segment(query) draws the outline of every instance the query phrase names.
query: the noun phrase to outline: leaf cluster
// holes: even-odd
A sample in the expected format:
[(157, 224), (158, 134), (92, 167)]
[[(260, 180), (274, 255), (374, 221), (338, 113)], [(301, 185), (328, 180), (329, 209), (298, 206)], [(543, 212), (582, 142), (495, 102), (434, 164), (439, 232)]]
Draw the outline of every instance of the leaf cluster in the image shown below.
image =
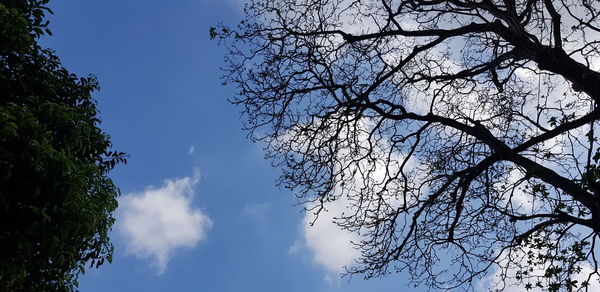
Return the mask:
[(0, 5), (0, 291), (73, 291), (77, 289), (77, 278), (88, 263), (95, 267), (112, 260), (113, 247), (107, 235), (114, 221), (111, 213), (116, 209), (118, 190), (107, 174), (116, 164), (127, 162), (125, 153), (111, 151), (110, 137), (99, 128), (98, 110), (91, 93), (99, 89), (95, 76), (79, 77), (65, 69), (51, 50), (42, 48), (37, 44), (39, 37), (50, 33), (44, 14), (51, 12), (46, 6), (48, 0), (1, 0)]

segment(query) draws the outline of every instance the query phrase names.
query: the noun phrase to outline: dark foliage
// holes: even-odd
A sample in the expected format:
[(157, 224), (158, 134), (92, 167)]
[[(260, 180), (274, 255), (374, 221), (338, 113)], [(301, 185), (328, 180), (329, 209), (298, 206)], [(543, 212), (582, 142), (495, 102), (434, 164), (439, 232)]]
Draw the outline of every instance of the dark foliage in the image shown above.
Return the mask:
[(99, 88), (95, 77), (80, 78), (66, 70), (51, 50), (41, 48), (37, 43), (39, 37), (49, 32), (44, 16), (51, 11), (46, 7), (48, 0), (1, 0), (0, 5), (0, 291), (76, 291), (78, 275), (83, 272), (86, 263), (96, 267), (111, 259), (113, 248), (107, 235), (114, 221), (111, 213), (117, 206), (118, 191), (107, 174), (116, 164), (125, 162), (124, 153), (112, 152), (109, 136), (100, 130), (96, 104), (90, 94)]

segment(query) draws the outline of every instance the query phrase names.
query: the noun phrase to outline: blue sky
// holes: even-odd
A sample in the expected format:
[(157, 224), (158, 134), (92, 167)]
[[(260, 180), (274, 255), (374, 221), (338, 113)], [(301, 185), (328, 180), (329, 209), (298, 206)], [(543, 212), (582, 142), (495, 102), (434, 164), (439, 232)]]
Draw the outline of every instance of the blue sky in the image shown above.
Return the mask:
[(351, 261), (355, 254), (344, 242), (353, 237), (339, 231), (324, 218), (322, 224), (312, 229), (306, 226), (307, 217), (295, 203), (293, 194), (276, 188), (277, 171), (263, 157), (261, 145), (247, 141), (237, 109), (225, 100), (235, 92), (233, 88), (221, 85), (219, 67), (223, 65), (224, 48), (208, 38), (208, 28), (220, 23), (235, 24), (241, 19), (241, 0), (113, 1), (55, 1), (50, 3), (55, 14), (50, 17), (53, 36), (44, 39), (43, 44), (55, 50), (69, 70), (80, 75), (95, 74), (100, 81), (101, 91), (95, 94), (101, 112), (102, 128), (111, 135), (116, 150), (131, 154), (129, 164), (117, 168), (111, 175), (123, 194), (112, 236), (116, 249), (112, 264), (89, 270), (80, 279), (81, 291), (364, 291), (417, 290), (405, 289), (406, 277), (399, 275), (365, 281), (356, 276), (351, 280), (338, 278), (339, 266)]

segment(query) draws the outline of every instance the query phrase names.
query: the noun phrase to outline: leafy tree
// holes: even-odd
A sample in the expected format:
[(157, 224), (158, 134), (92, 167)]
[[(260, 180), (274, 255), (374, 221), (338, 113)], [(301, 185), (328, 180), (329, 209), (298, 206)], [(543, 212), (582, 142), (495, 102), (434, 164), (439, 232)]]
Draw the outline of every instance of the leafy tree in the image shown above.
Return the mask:
[(125, 162), (125, 154), (111, 151), (110, 137), (98, 128), (98, 113), (91, 93), (99, 88), (95, 77), (80, 78), (66, 70), (51, 50), (42, 48), (36, 43), (42, 35), (49, 32), (44, 16), (50, 11), (46, 6), (48, 0), (1, 0), (0, 5), (0, 291), (76, 291), (78, 276), (87, 264), (97, 267), (106, 260), (110, 262), (113, 248), (107, 235), (114, 221), (111, 213), (117, 206), (118, 190), (107, 174), (116, 164)]
[(600, 113), (597, 107), (600, 97), (600, 40), (600, 2), (587, 0), (256, 0), (246, 5), (244, 20), (235, 28), (223, 26), (211, 28), (210, 36), (230, 43), (224, 82), (236, 84), (240, 93), (231, 101), (241, 107), (253, 139), (265, 142), (267, 154), (283, 171), (280, 184), (296, 191), (298, 197), (316, 217), (334, 201), (344, 201), (348, 209), (336, 219), (338, 226), (360, 234), (361, 241), (354, 243), (363, 255), (347, 273), (375, 277), (398, 271), (409, 273), (414, 284), (446, 289), (460, 287), (475, 290), (476, 279), (495, 273), (493, 288), (500, 289), (516, 283), (527, 289), (569, 290), (586, 289), (599, 274), (595, 252), (600, 226), (600, 177), (597, 123)]

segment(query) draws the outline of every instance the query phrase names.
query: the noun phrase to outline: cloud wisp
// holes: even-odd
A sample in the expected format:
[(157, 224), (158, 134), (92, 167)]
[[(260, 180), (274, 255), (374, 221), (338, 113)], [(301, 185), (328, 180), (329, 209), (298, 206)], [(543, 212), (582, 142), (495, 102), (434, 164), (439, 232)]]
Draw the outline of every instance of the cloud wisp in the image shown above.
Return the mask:
[(139, 258), (149, 260), (157, 269), (157, 274), (163, 274), (171, 257), (179, 249), (196, 247), (198, 243), (206, 239), (207, 233), (212, 226), (212, 221), (203, 211), (192, 206), (192, 200), (195, 193), (194, 189), (200, 178), (199, 172), (195, 170), (192, 176), (175, 179), (167, 179), (160, 188), (150, 187), (140, 193), (131, 193), (124, 196), (118, 201), (120, 205), (117, 220), (117, 230), (123, 235), (126, 240), (127, 251)]

